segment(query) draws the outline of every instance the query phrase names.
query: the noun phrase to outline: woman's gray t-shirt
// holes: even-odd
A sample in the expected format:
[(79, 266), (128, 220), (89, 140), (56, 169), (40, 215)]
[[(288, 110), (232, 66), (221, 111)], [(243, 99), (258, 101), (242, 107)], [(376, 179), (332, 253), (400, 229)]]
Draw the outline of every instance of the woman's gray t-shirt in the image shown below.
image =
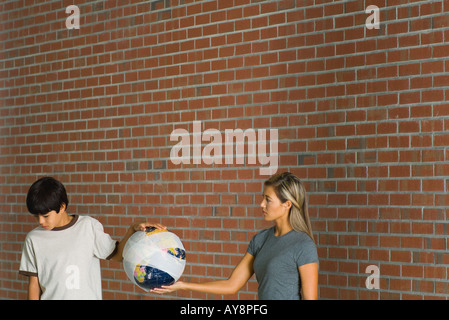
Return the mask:
[(274, 235), (275, 228), (274, 227), (261, 231), (255, 235), (250, 242), (247, 252), (255, 258), (253, 266), (259, 286), (258, 291), (258, 297), (262, 300), (296, 300), (301, 299), (300, 291), (301, 285), (298, 268), (303, 265), (311, 263), (318, 263), (317, 249), (313, 240), (305, 233), (292, 230), (286, 234), (278, 237)]

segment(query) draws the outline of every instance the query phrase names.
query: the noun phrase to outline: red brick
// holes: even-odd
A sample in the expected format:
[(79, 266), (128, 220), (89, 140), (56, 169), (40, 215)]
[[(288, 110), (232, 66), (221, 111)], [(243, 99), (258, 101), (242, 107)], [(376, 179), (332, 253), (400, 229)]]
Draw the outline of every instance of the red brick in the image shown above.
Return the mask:
[[(267, 177), (259, 175), (258, 165), (196, 164), (173, 165), (169, 158), (174, 142), (169, 139), (174, 128), (185, 128), (191, 133), (194, 120), (202, 121), (202, 129), (279, 129), (279, 172), (290, 170), (306, 182), (312, 219), (320, 257), (320, 298), (384, 299), (448, 298), (447, 267), (449, 263), (445, 224), (449, 167), (448, 104), (448, 46), (444, 41), (448, 36), (447, 0), (413, 4), (398, 0), (371, 2), (380, 7), (381, 30), (367, 30), (364, 25), (367, 16), (362, 2), (291, 1), (215, 1), (197, 2), (192, 0), (131, 4), (109, 3), (87, 8), (81, 14), (81, 30), (66, 31), (64, 24), (65, 12), (47, 4), (25, 6), (24, 2), (0, 4), (4, 27), (11, 32), (1, 44), (5, 56), (0, 60), (2, 107), (0, 113), (0, 170), (2, 231), (4, 236), (1, 272), (9, 276), (0, 292), (0, 298), (25, 298), (26, 286), (14, 270), (25, 235), (35, 224), (22, 206), (27, 188), (38, 176), (55, 174), (70, 187), (72, 212), (93, 215), (106, 224), (105, 229), (118, 239), (133, 220), (142, 216), (164, 223), (181, 235), (189, 254), (185, 276), (194, 281), (228, 276), (246, 249), (252, 235), (270, 225), (261, 219), (258, 196)], [(105, 299), (142, 299), (118, 266), (103, 266)], [(364, 263), (371, 260), (381, 261), (381, 290), (364, 290)], [(257, 299), (257, 282), (252, 279), (239, 294), (228, 298)], [(222, 297), (185, 291), (175, 297), (213, 299)], [(39, 14), (26, 23), (23, 17)]]

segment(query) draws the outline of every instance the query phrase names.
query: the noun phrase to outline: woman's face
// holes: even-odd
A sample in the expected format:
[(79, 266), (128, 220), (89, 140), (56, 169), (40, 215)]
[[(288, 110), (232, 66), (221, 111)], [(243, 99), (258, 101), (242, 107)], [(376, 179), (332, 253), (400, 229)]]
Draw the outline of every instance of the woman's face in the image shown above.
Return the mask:
[(288, 218), (289, 208), (289, 201), (284, 202), (286, 203), (281, 203), (281, 200), (279, 199), (274, 191), (273, 187), (269, 186), (265, 186), (263, 194), (263, 199), (260, 205), (263, 211), (264, 215), (264, 219), (267, 221), (274, 221), (283, 218)]

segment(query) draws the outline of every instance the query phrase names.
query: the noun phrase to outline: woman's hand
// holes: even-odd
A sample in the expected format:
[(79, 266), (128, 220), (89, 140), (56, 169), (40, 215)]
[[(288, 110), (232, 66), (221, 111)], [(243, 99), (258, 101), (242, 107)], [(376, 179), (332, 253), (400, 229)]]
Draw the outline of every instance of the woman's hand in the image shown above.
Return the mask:
[(160, 288), (155, 288), (149, 292), (160, 294), (169, 293), (179, 290), (188, 290), (207, 293), (218, 294), (234, 294), (238, 292), (254, 273), (253, 267), (254, 257), (247, 252), (239, 263), (235, 268), (228, 279), (224, 280), (212, 281), (204, 283), (195, 283), (179, 281), (170, 286), (163, 286)]
[(185, 283), (181, 281), (178, 281), (171, 285), (167, 286), (163, 286), (160, 288), (156, 288), (151, 290), (150, 292), (153, 293), (161, 294), (170, 293), (174, 292), (178, 290), (182, 290), (185, 289)]

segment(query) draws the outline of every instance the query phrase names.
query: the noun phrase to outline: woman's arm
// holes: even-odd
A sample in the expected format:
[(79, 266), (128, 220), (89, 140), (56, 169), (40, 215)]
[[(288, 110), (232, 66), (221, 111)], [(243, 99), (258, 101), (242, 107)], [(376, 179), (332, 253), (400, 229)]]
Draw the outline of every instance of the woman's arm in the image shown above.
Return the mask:
[(318, 300), (318, 263), (310, 263), (302, 266), (298, 268), (301, 280), (302, 288), (302, 298), (305, 300)]
[(228, 279), (203, 283), (191, 283), (179, 281), (170, 286), (162, 286), (162, 288), (157, 288), (151, 291), (160, 294), (173, 292), (177, 290), (188, 290), (216, 294), (233, 294), (239, 291), (248, 280), (250, 279), (254, 272), (253, 267), (254, 257), (247, 252), (233, 271)]
[(38, 278), (37, 276), (29, 276), (28, 295), (28, 300), (40, 300), (41, 292), (41, 291)]

